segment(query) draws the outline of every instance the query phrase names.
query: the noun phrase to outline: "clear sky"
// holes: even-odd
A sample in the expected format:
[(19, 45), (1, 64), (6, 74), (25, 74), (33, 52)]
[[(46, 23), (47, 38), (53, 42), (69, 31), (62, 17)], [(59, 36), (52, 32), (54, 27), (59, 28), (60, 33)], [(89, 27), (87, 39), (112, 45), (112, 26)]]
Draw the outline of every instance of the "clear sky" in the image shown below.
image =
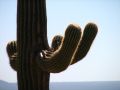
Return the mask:
[[(47, 10), (48, 30), (48, 35), (49, 43), (51, 43), (51, 40), (54, 35), (59, 34), (64, 35), (64, 32), (67, 26), (71, 23), (78, 23), (83, 30), (85, 26), (88, 22), (93, 22), (97, 24), (99, 29), (99, 31), (95, 40), (94, 41), (90, 50), (86, 57), (81, 61), (74, 65), (70, 66), (67, 70), (57, 74), (51, 74), (51, 82), (68, 82), (73, 81), (77, 82), (82, 81), (120, 81), (120, 0), (46, 0), (47, 4)], [(2, 80), (10, 82), (15, 82), (17, 81), (16, 76), (16, 72), (11, 69), (6, 52), (6, 45), (9, 41), (14, 40), (16, 40), (16, 12), (17, 0), (0, 0), (0, 80)]]

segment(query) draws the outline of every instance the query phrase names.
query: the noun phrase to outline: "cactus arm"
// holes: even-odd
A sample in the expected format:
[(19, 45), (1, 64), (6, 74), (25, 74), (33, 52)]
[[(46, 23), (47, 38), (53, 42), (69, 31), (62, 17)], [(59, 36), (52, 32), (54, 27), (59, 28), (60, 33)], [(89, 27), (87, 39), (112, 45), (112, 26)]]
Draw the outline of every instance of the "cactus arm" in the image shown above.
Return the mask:
[(65, 35), (65, 36), (59, 49), (54, 52), (52, 52), (52, 54), (46, 58), (43, 58), (39, 55), (37, 55), (37, 60), (36, 58), (38, 66), (44, 70), (48, 72), (56, 73), (60, 72), (64, 70), (69, 66), (72, 61), (72, 57), (75, 53), (76, 52), (76, 48), (78, 45), (81, 35), (81, 31), (80, 27), (76, 26), (75, 26), (71, 24), (71, 26), (70, 24), (66, 30)]
[(12, 68), (12, 70), (13, 68), (16, 72), (18, 68), (17, 59), (17, 46), (16, 41), (10, 41), (12, 42), (8, 43), (6, 48), (8, 56), (9, 57), (10, 65)]
[[(98, 29), (96, 25), (92, 23), (88, 23), (86, 26), (84, 31), (83, 34), (82, 38), (79, 43), (78, 48), (72, 62), (70, 63), (72, 64), (76, 63), (82, 59), (86, 56), (94, 40), (96, 36)], [(55, 37), (53, 38), (51, 48), (54, 50), (56, 50), (60, 47), (62, 39), (63, 39), (63, 37), (59, 35), (55, 35), (57, 36), (53, 36)], [(59, 44), (56, 43), (59, 42)], [(49, 55), (48, 53), (47, 55)]]
[(63, 36), (59, 35), (58, 35), (54, 36), (54, 38), (52, 40), (51, 49), (54, 51), (56, 51), (60, 46), (62, 42), (63, 38)]
[(98, 31), (98, 29), (96, 25), (92, 23), (88, 23), (85, 28), (83, 34), (82, 38), (78, 46), (78, 48), (73, 60), (71, 64), (73, 64), (79, 61), (84, 58), (87, 54), (95, 38)]
[(17, 57), (17, 53), (11, 57), (10, 60), (10, 66), (11, 66), (13, 70), (17, 71), (18, 69), (18, 62)]

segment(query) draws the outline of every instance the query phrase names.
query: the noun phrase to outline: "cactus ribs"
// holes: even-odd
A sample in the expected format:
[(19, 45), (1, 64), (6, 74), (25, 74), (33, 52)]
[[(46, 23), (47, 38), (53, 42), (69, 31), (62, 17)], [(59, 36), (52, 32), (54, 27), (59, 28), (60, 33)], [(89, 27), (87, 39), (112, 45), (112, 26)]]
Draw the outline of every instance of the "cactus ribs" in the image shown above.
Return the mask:
[(59, 35), (55, 36), (53, 39), (51, 47), (49, 47), (47, 39), (47, 24), (46, 9), (46, 5), (45, 0), (27, 0), (29, 1), (22, 0), (18, 0), (17, 11), (17, 41), (13, 41), (7, 44), (7, 51), (9, 58), (11, 67), (17, 72), (18, 86), (18, 90), (49, 90), (49, 81), (50, 73), (57, 73), (62, 71), (68, 68), (68, 66), (73, 64), (79, 61), (85, 57), (89, 50), (97, 33), (98, 29), (96, 25), (92, 23), (88, 23), (85, 27), (83, 34), (81, 29), (78, 25), (70, 24), (66, 29), (64, 37)]

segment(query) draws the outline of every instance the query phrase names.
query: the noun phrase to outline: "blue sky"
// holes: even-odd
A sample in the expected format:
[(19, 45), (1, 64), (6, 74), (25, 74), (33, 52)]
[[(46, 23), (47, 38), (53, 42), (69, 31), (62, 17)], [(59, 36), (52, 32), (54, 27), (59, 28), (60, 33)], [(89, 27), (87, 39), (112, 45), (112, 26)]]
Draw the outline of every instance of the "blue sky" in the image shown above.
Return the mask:
[[(78, 23), (83, 30), (85, 26), (88, 22), (93, 22), (97, 24), (98, 26), (99, 31), (95, 40), (94, 41), (90, 50), (86, 57), (81, 61), (74, 65), (70, 66), (67, 70), (57, 74), (51, 74), (51, 82), (66, 82), (73, 81), (77, 82), (82, 81), (120, 81), (120, 52), (119, 54), (120, 48), (120, 1), (118, 0), (46, 0), (47, 4), (47, 11), (48, 31), (48, 39), (50, 44), (53, 36), (57, 34), (64, 35), (64, 32), (67, 26), (71, 23)], [(16, 72), (11, 69), (9, 65), (8, 58), (6, 52), (6, 45), (9, 41), (14, 40), (16, 40), (16, 8), (17, 4), (16, 0), (0, 0), (0, 80), (2, 80), (10, 82), (16, 82)]]

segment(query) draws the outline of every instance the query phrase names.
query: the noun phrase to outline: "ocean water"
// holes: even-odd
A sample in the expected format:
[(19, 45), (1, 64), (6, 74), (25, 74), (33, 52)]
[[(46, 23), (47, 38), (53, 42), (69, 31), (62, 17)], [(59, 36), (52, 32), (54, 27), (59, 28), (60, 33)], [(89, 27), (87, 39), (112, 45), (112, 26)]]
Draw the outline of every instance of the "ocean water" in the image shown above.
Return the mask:
[[(59, 82), (61, 83), (56, 82), (54, 83), (50, 83), (50, 90), (120, 90), (120, 81), (107, 81), (103, 82), (99, 81), (101, 82)], [(0, 90), (17, 90), (17, 84), (15, 83), (9, 83), (4, 81), (0, 81)]]

